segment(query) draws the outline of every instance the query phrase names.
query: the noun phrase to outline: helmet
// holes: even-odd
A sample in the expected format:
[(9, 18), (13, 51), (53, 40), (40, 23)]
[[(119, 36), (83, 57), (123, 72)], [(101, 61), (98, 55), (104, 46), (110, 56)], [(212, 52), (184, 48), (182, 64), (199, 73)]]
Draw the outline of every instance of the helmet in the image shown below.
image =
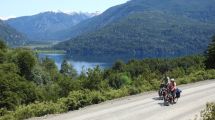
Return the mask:
[(169, 80), (173, 82), (176, 80), (173, 78), (171, 79)]

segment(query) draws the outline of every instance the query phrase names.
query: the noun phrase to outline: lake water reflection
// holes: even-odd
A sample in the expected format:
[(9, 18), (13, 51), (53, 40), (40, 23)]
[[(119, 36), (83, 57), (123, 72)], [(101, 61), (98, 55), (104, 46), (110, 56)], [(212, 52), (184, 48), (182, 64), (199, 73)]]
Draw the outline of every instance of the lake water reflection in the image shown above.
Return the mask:
[(105, 68), (110, 66), (111, 65), (110, 63), (98, 62), (91, 62), (90, 60), (90, 62), (86, 60), (80, 60), (82, 61), (72, 59), (72, 57), (69, 57), (64, 54), (51, 54), (43, 53), (39, 53), (38, 55), (40, 59), (47, 57), (55, 61), (56, 66), (57, 64), (58, 69), (60, 69), (62, 61), (65, 59), (70, 63), (72, 64), (75, 69), (76, 69), (79, 74), (80, 74), (82, 70), (86, 70), (85, 71), (89, 68), (93, 68), (97, 66), (97, 65), (101, 68)]

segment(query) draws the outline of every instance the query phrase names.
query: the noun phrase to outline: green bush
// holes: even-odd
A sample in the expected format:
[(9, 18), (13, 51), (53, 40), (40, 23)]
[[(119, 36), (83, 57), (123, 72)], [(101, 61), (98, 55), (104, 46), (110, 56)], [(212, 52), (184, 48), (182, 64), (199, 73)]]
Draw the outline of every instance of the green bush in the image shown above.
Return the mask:
[(99, 67), (98, 65), (96, 68), (92, 69), (88, 69), (87, 74), (87, 78), (82, 81), (82, 84), (85, 89), (96, 90), (102, 90), (107, 88), (108, 86), (108, 84), (103, 84), (105, 83), (103, 77), (103, 72)]
[(213, 79), (215, 78), (215, 70), (211, 69), (212, 70), (204, 70), (196, 71), (188, 75), (181, 78), (177, 78), (177, 84), (185, 84), (193, 82), (196, 82), (204, 80)]
[(122, 97), (130, 95), (129, 94), (129, 89), (125, 87), (122, 88), (117, 90), (113, 89), (111, 89), (105, 92), (104, 95), (105, 96), (107, 100), (109, 100)]
[(16, 61), (19, 68), (22, 76), (24, 76), (27, 80), (31, 80), (30, 79), (31, 72), (33, 68), (36, 64), (36, 57), (29, 51), (21, 50), (23, 51), (19, 51), (16, 58), (17, 61)]
[(172, 77), (176, 78), (183, 77), (185, 74), (185, 72), (183, 68), (181, 67), (176, 67), (178, 68), (173, 69), (170, 74), (171, 74)]
[(108, 78), (109, 83), (110, 87), (115, 88), (113, 89), (118, 89), (124, 86), (126, 86), (131, 85), (132, 81), (131, 78), (126, 74), (128, 73), (116, 73), (114, 74), (115, 73), (111, 74)]
[(68, 110), (73, 110), (78, 109), (78, 104), (76, 98), (72, 97), (68, 97), (66, 98), (62, 98), (58, 100), (58, 103), (63, 104), (66, 108)]
[(207, 78), (210, 79), (215, 79), (215, 69), (210, 69), (212, 70), (207, 70)]
[(2, 117), (0, 117), (0, 120), (19, 120), (17, 119), (11, 114), (9, 115), (9, 114)]
[(134, 86), (130, 86), (129, 89), (129, 95), (133, 95), (137, 94), (141, 92), (141, 89), (138, 88)]
[(102, 92), (96, 91), (92, 91), (91, 93), (90, 91), (91, 100), (92, 104), (97, 104), (102, 102), (106, 100), (107, 99), (106, 96), (104, 96)]
[(215, 120), (215, 103), (207, 103), (206, 108), (206, 109), (201, 112), (201, 116), (203, 119), (204, 120)]
[(37, 103), (33, 103), (26, 106), (21, 106), (17, 107), (15, 112), (11, 112), (7, 114), (1, 118), (0, 119), (1, 120), (8, 120), (6, 119), (15, 120), (21, 120), (26, 119), (31, 117), (35, 117), (38, 116), (36, 117), (42, 116), (48, 114), (61, 113), (66, 111), (66, 109), (62, 104), (58, 104), (51, 102), (40, 102), (42, 103), (35, 102)]
[(70, 92), (69, 96), (64, 98), (59, 99), (59, 101), (58, 102), (63, 104), (65, 104), (63, 105), (67, 107), (67, 110), (75, 110), (85, 106), (93, 104), (97, 104), (106, 100), (106, 99), (104, 95), (103, 96), (101, 92), (97, 91), (84, 90), (80, 90), (78, 91), (74, 91)]
[(2, 72), (0, 69), (0, 88), (1, 92), (0, 93), (1, 95), (0, 100), (0, 104), (1, 108), (5, 108), (9, 110), (14, 110), (16, 106), (20, 105), (21, 104), (28, 104), (35, 101), (37, 97), (35, 89), (35, 85), (32, 83), (26, 82), (26, 80), (17, 74), (15, 73), (8, 73)]
[(110, 99), (118, 98), (118, 91), (120, 91), (115, 89), (111, 89), (107, 91), (104, 93), (104, 96), (106, 96), (107, 100), (112, 100)]
[(80, 90), (78, 91), (74, 91), (70, 92), (69, 96), (67, 97), (69, 98), (73, 98), (75, 103), (77, 106), (74, 106), (78, 108), (79, 108), (84, 106), (92, 104), (91, 103), (90, 95), (89, 97), (88, 94), (89, 91), (86, 91)]
[(181, 84), (185, 84), (189, 83), (189, 80), (186, 78), (178, 78), (180, 79), (176, 79), (178, 80), (176, 81), (178, 85)]

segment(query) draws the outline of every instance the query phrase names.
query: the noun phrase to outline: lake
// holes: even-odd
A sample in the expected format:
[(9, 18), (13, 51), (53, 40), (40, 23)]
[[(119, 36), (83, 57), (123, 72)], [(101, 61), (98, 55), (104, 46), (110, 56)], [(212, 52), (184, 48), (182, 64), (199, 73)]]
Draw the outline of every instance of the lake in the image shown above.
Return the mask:
[(54, 60), (56, 65), (57, 65), (58, 69), (60, 69), (62, 61), (65, 59), (77, 70), (78, 74), (80, 74), (82, 70), (85, 70), (86, 72), (87, 69), (96, 67), (97, 65), (101, 68), (103, 68), (103, 69), (111, 66), (111, 63), (103, 62), (98, 62), (92, 61), (89, 59), (83, 60), (85, 59), (79, 59), (78, 61), (77, 57), (75, 60), (73, 56), (68, 56), (65, 54), (53, 54), (43, 53), (39, 53), (38, 55), (40, 59), (45, 58), (46, 56), (51, 59)]

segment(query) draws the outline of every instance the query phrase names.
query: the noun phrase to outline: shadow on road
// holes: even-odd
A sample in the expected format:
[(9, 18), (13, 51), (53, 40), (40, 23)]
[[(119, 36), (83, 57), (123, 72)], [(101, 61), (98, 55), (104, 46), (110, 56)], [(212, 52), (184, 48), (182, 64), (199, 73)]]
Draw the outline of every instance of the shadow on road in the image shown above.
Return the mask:
[(162, 98), (158, 97), (155, 97), (151, 99), (155, 100), (162, 100)]
[(162, 107), (163, 107), (167, 106), (165, 105), (162, 98), (158, 97), (155, 97), (151, 99), (154, 99), (152, 100), (160, 101), (158, 104)]
[(162, 107), (165, 107), (167, 105), (164, 105), (164, 102), (159, 102), (161, 103), (157, 103)]

